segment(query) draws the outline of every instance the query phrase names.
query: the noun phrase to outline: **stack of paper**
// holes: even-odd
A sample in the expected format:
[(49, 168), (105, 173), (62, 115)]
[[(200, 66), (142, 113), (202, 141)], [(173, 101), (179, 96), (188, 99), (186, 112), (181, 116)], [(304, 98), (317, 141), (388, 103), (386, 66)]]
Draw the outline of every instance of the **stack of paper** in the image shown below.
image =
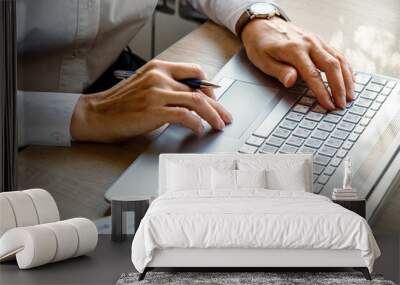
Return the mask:
[(334, 188), (332, 195), (332, 198), (336, 200), (356, 200), (358, 199), (358, 195), (356, 190), (354, 189), (350, 189)]

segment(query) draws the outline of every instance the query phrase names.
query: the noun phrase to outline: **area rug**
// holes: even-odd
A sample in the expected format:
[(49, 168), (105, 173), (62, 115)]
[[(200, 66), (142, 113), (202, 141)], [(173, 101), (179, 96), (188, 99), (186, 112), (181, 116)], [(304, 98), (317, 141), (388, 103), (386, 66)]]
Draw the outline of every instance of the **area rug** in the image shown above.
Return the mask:
[(373, 281), (366, 280), (361, 273), (357, 272), (148, 272), (144, 280), (138, 282), (138, 273), (132, 273), (122, 274), (116, 284), (119, 285), (142, 285), (151, 284), (164, 285), (162, 284), (177, 285), (195, 284), (232, 285), (263, 284), (270, 285), (295, 285), (299, 284), (350, 285), (366, 284), (383, 285), (396, 285), (392, 281), (384, 280), (382, 276), (378, 275), (372, 275)]

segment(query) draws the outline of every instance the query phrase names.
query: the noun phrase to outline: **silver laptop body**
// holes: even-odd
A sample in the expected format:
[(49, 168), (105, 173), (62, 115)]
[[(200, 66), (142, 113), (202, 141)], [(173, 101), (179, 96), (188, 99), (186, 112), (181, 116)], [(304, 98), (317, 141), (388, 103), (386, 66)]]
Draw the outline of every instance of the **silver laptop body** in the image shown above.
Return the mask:
[(169, 126), (152, 144), (149, 149), (139, 156), (134, 162), (110, 188), (104, 196), (108, 201), (115, 197), (144, 196), (157, 196), (158, 160), (160, 153), (210, 153), (214, 152), (273, 153), (314, 153), (314, 192), (330, 197), (334, 187), (341, 187), (342, 179), (343, 159), (347, 156), (351, 156), (353, 167), (353, 187), (359, 191), (360, 198), (367, 200), (367, 218), (371, 218), (381, 202), (388, 194), (388, 190), (393, 186), (400, 168), (400, 155), (396, 155), (400, 148), (400, 86), (398, 79), (358, 72), (356, 76), (356, 100), (348, 104), (346, 110), (326, 113), (320, 108), (304, 83), (300, 82), (290, 89), (285, 89), (276, 81), (264, 75), (249, 62), (244, 51), (240, 51), (221, 70), (213, 80), (223, 86), (215, 91), (219, 102), (231, 112), (235, 121), (222, 131), (214, 131), (204, 122), (206, 132), (200, 139), (189, 130), (176, 125)]

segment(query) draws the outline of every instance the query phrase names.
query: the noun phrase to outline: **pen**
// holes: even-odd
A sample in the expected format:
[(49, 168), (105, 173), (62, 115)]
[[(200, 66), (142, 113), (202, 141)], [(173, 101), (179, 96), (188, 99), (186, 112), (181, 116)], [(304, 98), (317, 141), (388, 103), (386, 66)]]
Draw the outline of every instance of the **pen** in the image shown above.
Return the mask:
[[(180, 82), (194, 89), (207, 88), (219, 88), (220, 86), (209, 81), (193, 78), (186, 78), (188, 79), (177, 80)], [(135, 72), (127, 70), (117, 70), (113, 73), (116, 78), (121, 79), (125, 79), (133, 75)]]

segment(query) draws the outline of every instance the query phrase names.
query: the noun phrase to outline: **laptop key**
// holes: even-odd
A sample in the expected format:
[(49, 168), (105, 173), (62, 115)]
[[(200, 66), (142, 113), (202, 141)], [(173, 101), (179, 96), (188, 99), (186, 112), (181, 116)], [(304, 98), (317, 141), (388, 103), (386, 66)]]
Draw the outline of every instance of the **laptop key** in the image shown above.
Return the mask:
[(349, 134), (350, 133), (342, 130), (337, 129), (330, 135), (334, 138), (335, 138), (339, 139), (344, 140), (348, 137)]
[(341, 117), (333, 114), (327, 114), (325, 118), (324, 117), (324, 121), (336, 124), (337, 123), (341, 120)]
[(320, 176), (318, 180), (319, 185), (320, 184), (324, 184), (322, 185), (326, 184), (330, 177), (326, 175), (324, 175), (324, 174)]
[(370, 81), (371, 77), (370, 75), (361, 73), (357, 73), (355, 76), (355, 82), (360, 84), (365, 85)]
[(345, 141), (342, 146), (343, 149), (346, 150), (350, 150), (353, 145), (353, 143), (349, 141)]
[(284, 120), (280, 123), (280, 127), (290, 130), (294, 130), (297, 126), (297, 123), (289, 120), (284, 119), (286, 120)]
[(256, 136), (250, 136), (247, 140), (246, 142), (247, 144), (259, 147), (260, 146), (264, 143), (264, 139)]
[(371, 100), (375, 100), (376, 96), (377, 98), (378, 93), (373, 91), (368, 90), (364, 90), (361, 94), (361, 97), (364, 98)]
[(319, 153), (327, 156), (332, 157), (334, 156), (337, 150), (337, 149), (327, 146), (323, 146), (319, 151)]
[(374, 111), (378, 111), (381, 105), (380, 103), (376, 102), (375, 102), (371, 105), (370, 109)]
[(360, 134), (355, 133), (353, 133), (349, 135), (348, 140), (352, 142), (354, 142), (358, 139), (359, 135)]
[(286, 117), (286, 119), (288, 119), (294, 121), (299, 122), (303, 119), (304, 115), (302, 115), (302, 114), (291, 111)]
[(376, 76), (373, 76), (371, 82), (375, 83), (376, 84), (382, 85), (386, 85), (387, 81), (386, 79)]
[(370, 110), (369, 110), (365, 113), (365, 117), (368, 118), (373, 118), (373, 117), (376, 113), (376, 111)]
[(384, 101), (385, 101), (387, 97), (383, 95), (378, 95), (375, 101), (376, 102), (380, 103), (384, 103)]
[(259, 151), (259, 152), (264, 153), (275, 153), (279, 150), (278, 149), (277, 147), (266, 144), (266, 145), (263, 146)]
[(354, 101), (351, 101), (346, 103), (346, 107), (347, 109), (352, 107), (354, 103)]
[(315, 184), (314, 184), (313, 188), (313, 192), (317, 194), (318, 194), (323, 190), (324, 186), (324, 185), (317, 183)]
[(267, 142), (265, 143), (273, 146), (280, 147), (284, 142), (284, 140), (280, 138), (274, 136), (270, 136), (266, 141)]
[(347, 152), (346, 150), (342, 149), (340, 149), (336, 154), (337, 157), (342, 159), (343, 158), (346, 156)]
[(286, 143), (294, 146), (299, 147), (304, 143), (304, 139), (294, 136), (291, 136), (286, 142)]
[(338, 129), (346, 131), (350, 131), (349, 132), (353, 130), (355, 126), (355, 124), (347, 122), (342, 121), (337, 127)]
[(313, 105), (316, 101), (316, 99), (312, 97), (307, 96), (303, 96), (300, 100), (299, 103), (306, 106), (312, 107)]
[(316, 130), (312, 133), (311, 137), (319, 139), (324, 140), (329, 136), (329, 132), (328, 132), (321, 130)]
[(390, 94), (392, 89), (389, 87), (384, 87), (380, 94), (385, 95), (383, 96), (388, 96)]
[(347, 113), (347, 109), (340, 109), (332, 111), (329, 113), (342, 116), (346, 114)]
[(326, 139), (325, 145), (330, 146), (335, 148), (339, 148), (342, 145), (343, 141), (335, 138), (330, 137), (327, 141)]
[(251, 145), (245, 144), (239, 149), (239, 152), (248, 154), (252, 154), (256, 152), (257, 151), (257, 147)]
[(359, 125), (355, 127), (354, 132), (354, 133), (359, 134), (360, 134), (364, 131), (365, 127)]
[(313, 130), (317, 125), (317, 123), (316, 122), (305, 119), (300, 122), (299, 126), (305, 129)]
[(296, 153), (298, 149), (299, 148), (289, 145), (286, 144), (282, 146), (280, 150), (281, 153), (290, 154)]
[(316, 155), (314, 159), (314, 162), (321, 165), (325, 166), (329, 164), (330, 158), (326, 156), (320, 155)]
[(350, 114), (348, 114), (343, 118), (343, 122), (344, 121), (357, 124), (361, 119), (362, 117), (358, 115), (349, 113)]
[(309, 138), (305, 143), (305, 146), (316, 149), (320, 148), (320, 147), (323, 143), (323, 141), (318, 139), (313, 138)]
[[(317, 151), (316, 149), (309, 147), (304, 145), (304, 146), (301, 147), (298, 152), (300, 153), (307, 154), (312, 154), (314, 155)], [(306, 143), (307, 145), (307, 142)]]
[[(356, 100), (355, 105), (358, 106), (366, 108), (369, 108), (371, 106), (372, 102), (371, 100), (363, 98), (360, 98)], [(353, 109), (355, 108), (354, 106)]]
[(310, 111), (312, 112), (309, 112), (306, 116), (307, 119), (318, 122), (322, 120), (323, 116), (321, 113), (314, 112)]
[(361, 92), (363, 90), (364, 86), (360, 84), (356, 83), (354, 85), (354, 91), (359, 92)]
[(336, 167), (334, 167), (330, 165), (326, 167), (324, 171), (324, 174), (330, 176), (333, 174), (336, 169)]
[(293, 133), (293, 135), (299, 137), (303, 138), (307, 138), (311, 133), (311, 131), (299, 127), (299, 128), (296, 129)]
[(296, 104), (293, 108), (292, 110), (299, 113), (306, 114), (309, 110), (310, 108), (307, 106), (302, 105), (300, 104)]
[(318, 126), (317, 128), (321, 130), (327, 131), (329, 132), (333, 131), (333, 130), (335, 127), (335, 125), (331, 123), (325, 122), (321, 122)]
[(349, 109), (350, 113), (361, 116), (363, 116), (367, 110), (366, 108), (358, 106), (353, 106), (350, 110)]
[(284, 138), (286, 139), (290, 135), (290, 131), (286, 129), (281, 128), (277, 128), (273, 133), (273, 135), (277, 137)]
[(336, 167), (341, 163), (341, 159), (335, 157), (335, 158), (332, 159), (330, 163), (330, 165), (334, 166), (332, 167)]
[(372, 82), (371, 82), (367, 85), (366, 89), (372, 91), (379, 93), (383, 88), (383, 86), (379, 84), (376, 84)]
[(360, 125), (363, 126), (367, 126), (369, 123), (371, 119), (367, 118), (363, 118), (360, 122)]
[(314, 163), (313, 166), (313, 173), (317, 175), (319, 175), (324, 171), (324, 167), (320, 165)]
[(328, 112), (319, 104), (315, 106), (312, 110), (313, 112), (320, 113), (324, 114)]

